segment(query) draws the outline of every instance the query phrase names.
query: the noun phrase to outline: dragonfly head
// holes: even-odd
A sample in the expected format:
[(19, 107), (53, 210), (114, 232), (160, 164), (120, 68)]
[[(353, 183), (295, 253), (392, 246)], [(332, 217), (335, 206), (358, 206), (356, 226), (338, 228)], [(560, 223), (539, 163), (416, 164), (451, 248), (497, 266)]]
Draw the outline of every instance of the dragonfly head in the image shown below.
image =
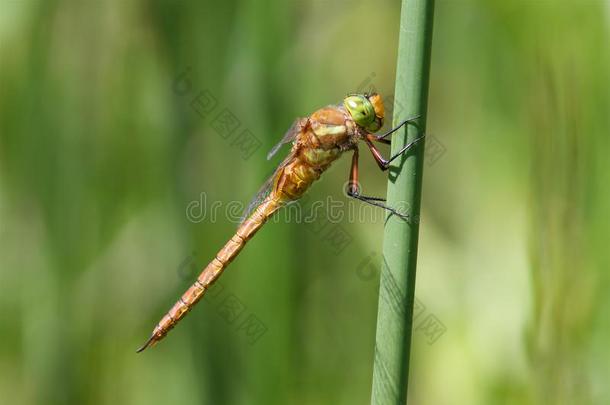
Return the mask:
[(379, 94), (374, 93), (372, 94), (349, 94), (344, 100), (344, 105), (347, 110), (356, 124), (370, 132), (376, 132), (383, 126), (384, 108), (383, 102)]

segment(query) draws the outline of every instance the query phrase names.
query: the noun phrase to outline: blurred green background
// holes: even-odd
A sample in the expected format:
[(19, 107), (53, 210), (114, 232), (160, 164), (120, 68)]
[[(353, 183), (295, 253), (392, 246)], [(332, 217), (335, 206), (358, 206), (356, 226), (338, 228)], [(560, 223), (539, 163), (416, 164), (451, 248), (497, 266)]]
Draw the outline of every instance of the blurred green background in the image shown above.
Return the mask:
[[(135, 352), (160, 318), (235, 230), (235, 222), (202, 214), (213, 203), (247, 202), (280, 158), (266, 161), (266, 153), (296, 117), (342, 99), (346, 93), (373, 87), (386, 96), (393, 94), (400, 5), (398, 1), (241, 0), (221, 2), (116, 0), (0, 0), (0, 403), (10, 404), (368, 404), (370, 397), (383, 220), (268, 224), (224, 274), (220, 287), (156, 347), (137, 356)], [(610, 182), (610, 2), (536, 1), (498, 2), (437, 0), (432, 56), (427, 152), (409, 393), (414, 404), (610, 404), (609, 186)], [(346, 200), (341, 191), (348, 175), (349, 158), (342, 159), (314, 186), (309, 198)], [(362, 181), (368, 194), (384, 195), (387, 179), (364, 152), (361, 158)], [(226, 109), (239, 121), (234, 134), (218, 130), (216, 117)]]

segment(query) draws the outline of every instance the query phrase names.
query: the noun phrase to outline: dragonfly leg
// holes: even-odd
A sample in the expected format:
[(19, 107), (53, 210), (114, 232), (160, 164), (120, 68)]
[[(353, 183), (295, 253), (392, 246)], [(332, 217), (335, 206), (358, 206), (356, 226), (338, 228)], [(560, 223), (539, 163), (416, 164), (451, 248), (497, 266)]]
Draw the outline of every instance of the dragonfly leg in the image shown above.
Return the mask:
[(358, 149), (354, 149), (354, 153), (352, 159), (349, 182), (348, 181), (347, 195), (353, 198), (371, 205), (382, 208), (403, 219), (409, 221), (409, 216), (401, 213), (383, 203), (387, 200), (379, 197), (365, 196), (360, 194), (360, 187), (358, 181), (358, 162), (359, 154)]
[(412, 122), (421, 117), (421, 115), (417, 115), (412, 117), (408, 118), (402, 122), (394, 128), (383, 134), (379, 135), (373, 135), (373, 137), (377, 140), (385, 139), (387, 137), (398, 130), (399, 129), (406, 124)]
[(398, 152), (386, 160), (381, 154), (381, 152), (373, 145), (372, 141), (376, 137), (369, 135), (366, 137), (365, 141), (374, 158), (381, 170), (386, 171), (389, 167), (390, 163), (400, 156), (405, 153), (414, 146), (421, 140), (425, 137), (425, 134), (411, 142), (405, 146)]
[(378, 198), (374, 197), (370, 197), (357, 194), (347, 194), (351, 197), (363, 202), (386, 210), (406, 221), (410, 220), (409, 214), (404, 214), (399, 212), (395, 209), (386, 205), (381, 201), (385, 201), (385, 199)]
[(359, 151), (357, 147), (354, 150), (350, 169), (350, 173), (347, 190), (347, 194), (349, 195), (354, 193), (358, 193), (359, 187), (358, 182), (359, 176), (358, 171), (358, 167)]
[(372, 139), (374, 141), (388, 145), (392, 144), (390, 143), (392, 142), (388, 139), (378, 138), (374, 136)]

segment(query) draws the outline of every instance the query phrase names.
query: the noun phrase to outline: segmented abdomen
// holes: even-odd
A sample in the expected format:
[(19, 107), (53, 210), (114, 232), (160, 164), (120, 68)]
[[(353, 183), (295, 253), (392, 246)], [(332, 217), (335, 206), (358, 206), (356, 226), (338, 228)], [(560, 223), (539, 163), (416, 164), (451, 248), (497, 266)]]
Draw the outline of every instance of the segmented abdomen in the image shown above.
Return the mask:
[(165, 337), (170, 330), (185, 316), (219, 277), (232, 260), (236, 257), (243, 248), (248, 240), (259, 230), (269, 217), (283, 205), (283, 201), (273, 192), (265, 201), (258, 206), (248, 219), (241, 224), (237, 231), (200, 274), (196, 281), (186, 291), (155, 327), (150, 338), (138, 352), (153, 345)]
[(268, 219), (272, 215), (287, 202), (300, 198), (313, 182), (319, 178), (322, 172), (329, 165), (314, 166), (296, 157), (287, 163), (277, 174), (273, 189), (270, 194), (239, 227), (237, 231), (201, 273), (197, 279), (180, 298), (155, 327), (150, 338), (138, 351), (139, 352), (153, 345), (165, 337), (170, 330), (185, 316), (219, 277), (232, 260), (236, 257), (246, 244)]

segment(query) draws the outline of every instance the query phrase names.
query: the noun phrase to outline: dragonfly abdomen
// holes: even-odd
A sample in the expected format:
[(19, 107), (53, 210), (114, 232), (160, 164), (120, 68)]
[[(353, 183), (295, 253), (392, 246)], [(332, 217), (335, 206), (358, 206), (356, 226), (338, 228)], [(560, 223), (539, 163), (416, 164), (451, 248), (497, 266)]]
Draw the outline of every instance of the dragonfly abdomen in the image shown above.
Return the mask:
[(236, 232), (200, 274), (196, 280), (179, 299), (155, 327), (149, 339), (138, 351), (139, 352), (155, 344), (166, 336), (169, 331), (181, 320), (203, 296), (205, 293), (220, 276), (224, 270), (239, 253), (243, 248), (248, 240), (258, 231), (271, 215), (283, 205), (283, 200), (273, 193), (260, 204), (250, 216), (241, 224)]

